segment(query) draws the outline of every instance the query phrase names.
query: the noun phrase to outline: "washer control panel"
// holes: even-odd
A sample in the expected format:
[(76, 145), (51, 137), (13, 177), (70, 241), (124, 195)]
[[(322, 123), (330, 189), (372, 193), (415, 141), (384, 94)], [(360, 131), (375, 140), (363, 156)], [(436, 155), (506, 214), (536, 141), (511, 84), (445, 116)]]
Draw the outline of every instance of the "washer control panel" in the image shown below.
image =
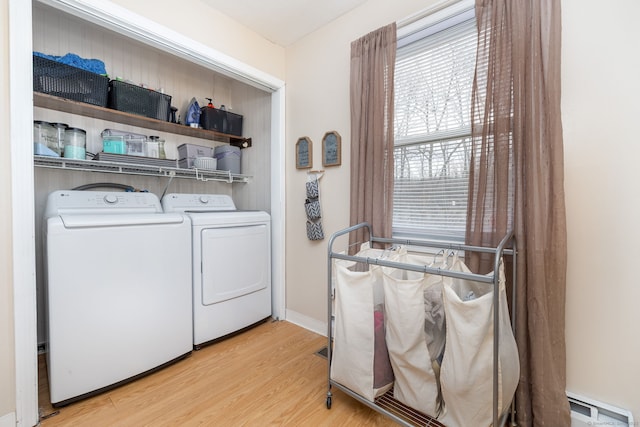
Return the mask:
[(48, 199), (46, 216), (56, 215), (64, 213), (91, 213), (112, 212), (116, 211), (122, 213), (163, 213), (162, 206), (157, 196), (153, 193), (135, 192), (119, 192), (64, 190), (62, 191), (55, 191), (49, 194)]
[(237, 210), (231, 196), (219, 194), (192, 194), (172, 193), (164, 196), (162, 200), (162, 205), (165, 212), (184, 212), (188, 211), (197, 212), (228, 211), (232, 211)]

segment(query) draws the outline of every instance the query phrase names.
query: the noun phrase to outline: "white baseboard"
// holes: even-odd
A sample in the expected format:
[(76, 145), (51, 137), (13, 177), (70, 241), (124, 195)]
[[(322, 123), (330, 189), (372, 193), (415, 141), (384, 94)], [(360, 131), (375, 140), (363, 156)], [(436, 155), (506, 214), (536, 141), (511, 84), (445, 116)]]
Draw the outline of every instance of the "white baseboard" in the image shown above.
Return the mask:
[(327, 337), (327, 323), (318, 320), (301, 314), (291, 310), (287, 309), (286, 312), (286, 321), (295, 324), (318, 334)]
[(16, 427), (16, 421), (15, 414), (16, 413), (12, 412), (7, 414), (0, 417), (0, 427)]

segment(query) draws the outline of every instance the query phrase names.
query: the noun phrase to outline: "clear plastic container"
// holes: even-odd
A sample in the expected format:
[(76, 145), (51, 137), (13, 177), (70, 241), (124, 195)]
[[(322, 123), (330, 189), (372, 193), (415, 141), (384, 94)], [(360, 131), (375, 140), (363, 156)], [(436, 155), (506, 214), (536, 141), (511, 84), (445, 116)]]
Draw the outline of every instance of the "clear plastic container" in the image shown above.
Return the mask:
[(84, 160), (86, 156), (86, 133), (83, 129), (70, 127), (65, 130), (64, 154), (63, 154), (65, 158), (80, 159)]
[(146, 156), (146, 142), (145, 138), (125, 138), (126, 145), (127, 155), (136, 156)]
[(124, 136), (120, 135), (104, 135), (104, 133), (102, 137), (103, 151), (105, 153), (126, 154), (127, 150)]

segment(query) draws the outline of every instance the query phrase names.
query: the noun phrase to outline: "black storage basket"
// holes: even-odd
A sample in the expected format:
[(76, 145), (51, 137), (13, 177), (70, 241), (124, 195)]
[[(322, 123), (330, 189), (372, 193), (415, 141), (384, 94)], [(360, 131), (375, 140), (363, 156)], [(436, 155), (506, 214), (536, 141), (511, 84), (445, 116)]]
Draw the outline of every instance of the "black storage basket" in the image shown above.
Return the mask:
[(227, 127), (224, 133), (238, 136), (242, 136), (243, 120), (243, 116), (232, 112), (227, 112)]
[(109, 81), (108, 77), (39, 56), (33, 55), (33, 90), (39, 92), (77, 101), (91, 104), (103, 107), (107, 107), (107, 100)]
[(171, 112), (171, 96), (145, 88), (132, 84), (117, 80), (110, 80), (109, 85), (108, 107), (110, 108), (125, 112), (139, 115), (164, 121), (169, 121)]
[(201, 107), (200, 123), (201, 127), (208, 130), (212, 130), (226, 134), (238, 136), (242, 136), (243, 115), (232, 113), (228, 111), (209, 107)]
[(201, 107), (200, 126), (204, 129), (208, 130), (212, 130), (223, 133), (227, 126), (226, 121), (226, 111), (214, 108), (208, 107)]

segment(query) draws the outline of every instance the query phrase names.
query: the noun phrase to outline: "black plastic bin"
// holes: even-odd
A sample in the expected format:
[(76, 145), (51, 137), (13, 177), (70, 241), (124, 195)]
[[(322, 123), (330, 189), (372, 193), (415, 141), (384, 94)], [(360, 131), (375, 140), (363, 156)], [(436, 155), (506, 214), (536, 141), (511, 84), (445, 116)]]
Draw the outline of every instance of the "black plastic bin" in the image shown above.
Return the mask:
[(77, 101), (91, 104), (103, 107), (107, 107), (109, 81), (108, 77), (39, 56), (33, 55), (33, 90), (39, 92)]
[(171, 109), (171, 96), (132, 84), (117, 80), (111, 80), (109, 83), (108, 107), (114, 109), (125, 112), (139, 115), (164, 121), (170, 121)]

